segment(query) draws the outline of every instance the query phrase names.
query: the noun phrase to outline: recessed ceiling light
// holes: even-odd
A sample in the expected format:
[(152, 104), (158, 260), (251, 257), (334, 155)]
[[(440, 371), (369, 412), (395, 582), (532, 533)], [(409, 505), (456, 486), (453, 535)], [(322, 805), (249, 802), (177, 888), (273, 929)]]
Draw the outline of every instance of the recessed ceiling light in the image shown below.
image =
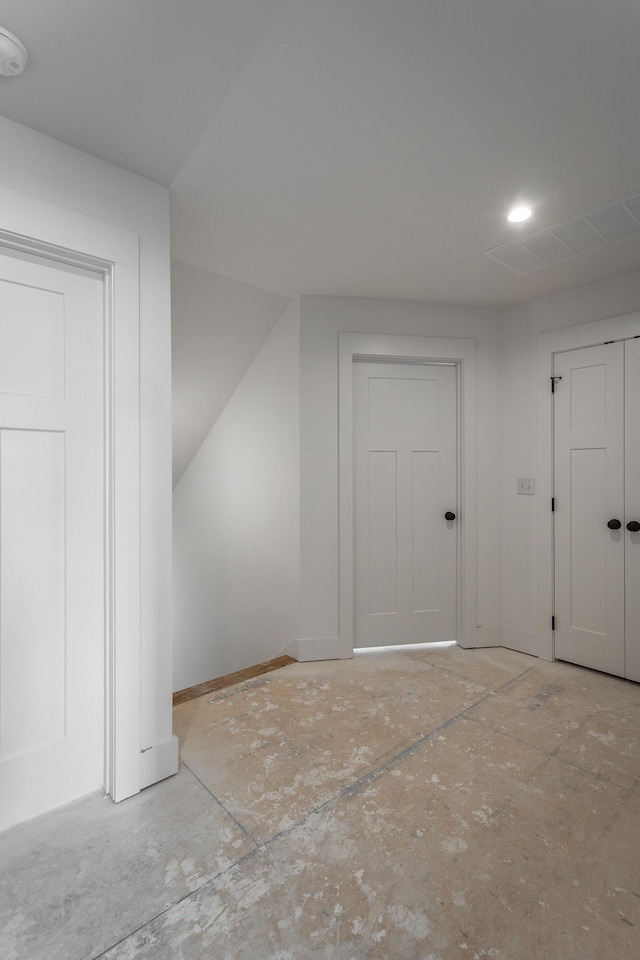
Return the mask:
[(519, 205), (511, 209), (508, 214), (507, 218), (509, 222), (514, 223), (522, 222), (530, 218), (532, 214), (532, 210), (528, 207), (523, 205)]

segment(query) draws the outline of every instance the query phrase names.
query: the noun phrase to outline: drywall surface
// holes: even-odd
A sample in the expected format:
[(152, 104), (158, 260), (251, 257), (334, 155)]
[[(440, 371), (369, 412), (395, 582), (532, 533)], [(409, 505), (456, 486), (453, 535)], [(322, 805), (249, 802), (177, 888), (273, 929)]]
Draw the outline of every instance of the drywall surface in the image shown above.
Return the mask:
[(293, 301), (285, 310), (176, 487), (174, 495), (174, 689), (181, 689), (276, 657), (296, 639), (299, 566), (299, 304)]
[(329, 297), (303, 297), (301, 303), (301, 555), (300, 640), (327, 640), (327, 650), (339, 631), (338, 496), (338, 336), (340, 332), (390, 334), (475, 339), (477, 344), (477, 376), (478, 475), (477, 484), (478, 522), (478, 582), (477, 623), (486, 637), (492, 630), (499, 643), (500, 603), (499, 471), (500, 455), (500, 315), (493, 310), (415, 302)]
[[(505, 312), (503, 326), (502, 403), (502, 469), (501, 482), (502, 504), (501, 527), (502, 553), (502, 642), (507, 646), (529, 653), (538, 654), (537, 624), (538, 620), (537, 496), (523, 496), (516, 493), (517, 477), (537, 477), (538, 334), (591, 322), (604, 320), (640, 310), (640, 272), (616, 279), (592, 284), (522, 305)], [(541, 562), (552, 562), (550, 558), (540, 558)]]
[(517, 478), (536, 478), (536, 386), (535, 339), (531, 327), (531, 308), (528, 304), (511, 311), (504, 324), (502, 344), (502, 469), (500, 473), (501, 504), (502, 598), (502, 642), (507, 646), (532, 654), (537, 654), (535, 555), (532, 548), (536, 540), (537, 495), (517, 495)]
[(169, 741), (172, 734), (170, 605), (171, 589), (171, 404), (169, 198), (167, 189), (8, 120), (0, 117), (0, 182), (3, 186), (136, 232), (140, 238), (141, 504), (141, 544), (142, 608), (141, 637), (142, 677), (142, 746), (148, 747)]
[(173, 417), (173, 483), (177, 483), (259, 350), (287, 303), (285, 298), (254, 287), (218, 276), (202, 269), (173, 260), (171, 267), (172, 319)]

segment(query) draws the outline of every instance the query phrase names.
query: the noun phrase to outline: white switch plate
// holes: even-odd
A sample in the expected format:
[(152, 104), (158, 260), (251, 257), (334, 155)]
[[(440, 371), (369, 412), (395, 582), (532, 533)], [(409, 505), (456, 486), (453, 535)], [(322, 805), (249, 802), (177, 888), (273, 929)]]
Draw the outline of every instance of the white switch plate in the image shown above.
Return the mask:
[(535, 495), (535, 478), (517, 478), (517, 494), (522, 495)]

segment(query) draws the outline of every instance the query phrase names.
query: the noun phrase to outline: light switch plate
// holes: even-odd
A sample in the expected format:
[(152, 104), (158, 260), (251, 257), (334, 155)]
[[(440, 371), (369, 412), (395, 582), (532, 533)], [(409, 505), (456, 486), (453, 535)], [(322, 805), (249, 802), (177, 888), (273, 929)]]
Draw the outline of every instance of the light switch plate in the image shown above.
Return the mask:
[(535, 495), (535, 478), (517, 478), (517, 494), (522, 495)]

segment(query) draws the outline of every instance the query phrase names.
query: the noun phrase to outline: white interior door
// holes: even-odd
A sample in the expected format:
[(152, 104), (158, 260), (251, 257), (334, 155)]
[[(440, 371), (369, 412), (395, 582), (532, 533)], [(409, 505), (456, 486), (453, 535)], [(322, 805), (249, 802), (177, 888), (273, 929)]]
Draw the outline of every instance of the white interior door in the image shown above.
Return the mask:
[(624, 531), (625, 545), (625, 641), (626, 677), (640, 682), (640, 530), (636, 528), (640, 521), (640, 337), (625, 341), (625, 527)]
[(0, 254), (0, 830), (102, 786), (104, 779), (104, 538), (103, 285), (99, 278), (36, 261)]
[[(563, 378), (557, 382), (554, 396), (555, 528), (555, 657), (616, 675), (625, 676), (625, 597), (624, 460), (624, 344), (617, 342), (558, 354), (554, 362), (554, 376)], [(611, 529), (607, 524), (619, 521), (619, 529)]]
[(355, 609), (355, 647), (427, 642), (456, 638), (457, 519), (445, 520), (445, 512), (457, 513), (457, 462), (456, 369), (454, 365), (370, 363), (354, 363)]

